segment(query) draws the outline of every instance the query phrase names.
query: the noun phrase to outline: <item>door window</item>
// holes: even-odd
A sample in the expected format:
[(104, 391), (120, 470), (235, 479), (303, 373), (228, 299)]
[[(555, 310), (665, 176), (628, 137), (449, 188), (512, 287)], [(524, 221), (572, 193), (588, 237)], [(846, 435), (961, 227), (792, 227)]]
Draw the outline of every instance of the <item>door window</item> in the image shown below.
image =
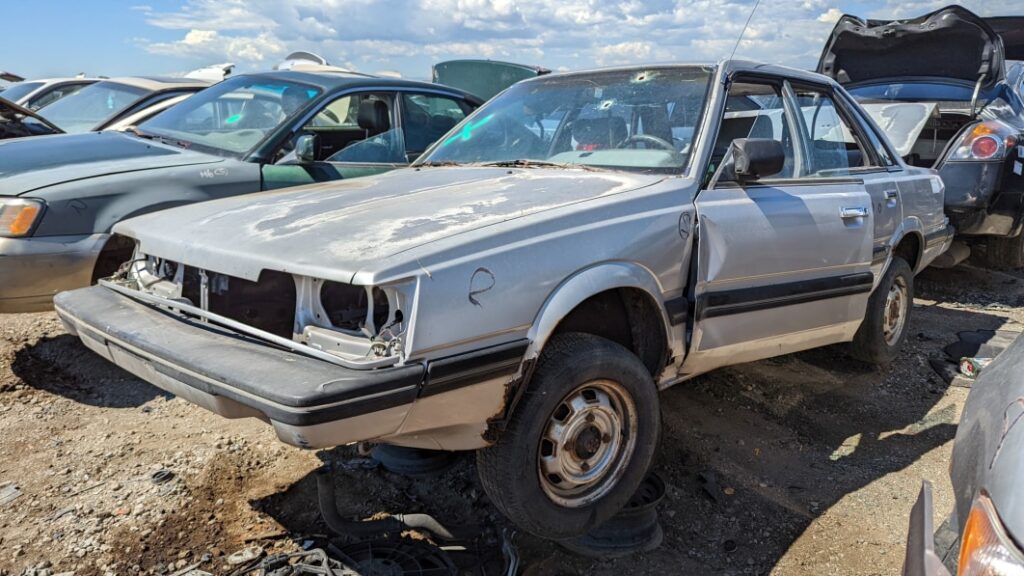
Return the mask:
[(72, 84), (66, 84), (45, 93), (32, 99), (27, 103), (26, 107), (32, 110), (37, 110), (64, 97), (74, 93), (90, 84), (88, 83), (76, 83)]
[(346, 95), (334, 100), (318, 113), (303, 129), (303, 133), (315, 133), (318, 137), (319, 147), (317, 158), (330, 162), (353, 163), (405, 163), (401, 133), (395, 126), (394, 95), (386, 93), (359, 93)]
[(410, 162), (421, 154), (433, 143), (464, 119), (472, 109), (467, 103), (445, 96), (426, 94), (403, 93), (401, 97), (402, 101), (403, 123), (402, 127), (405, 144), (405, 152)]
[(803, 176), (820, 177), (848, 175), (852, 169), (870, 167), (876, 164), (862, 140), (838, 108), (831, 95), (823, 89), (795, 87), (796, 104), (801, 112), (803, 137), (808, 149), (808, 158)]
[(768, 138), (781, 142), (785, 156), (784, 168), (771, 178), (790, 178), (794, 176), (795, 156), (791, 129), (784, 108), (782, 93), (777, 85), (764, 83), (734, 82), (730, 85), (725, 111), (714, 146), (708, 174), (713, 174), (721, 168), (720, 182), (736, 180), (731, 168), (732, 162), (728, 155), (732, 142), (737, 139), (748, 138)]

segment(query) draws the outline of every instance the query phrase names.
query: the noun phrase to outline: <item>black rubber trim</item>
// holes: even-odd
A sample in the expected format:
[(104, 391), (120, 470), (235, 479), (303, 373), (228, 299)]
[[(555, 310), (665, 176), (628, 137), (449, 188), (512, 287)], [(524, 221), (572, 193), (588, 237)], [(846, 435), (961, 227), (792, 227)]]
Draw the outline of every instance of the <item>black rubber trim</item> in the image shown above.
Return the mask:
[(955, 232), (951, 226), (946, 227), (935, 231), (925, 235), (924, 237), (925, 241), (925, 246), (929, 248), (933, 246), (944, 242), (955, 234)]
[(669, 318), (670, 322), (673, 326), (686, 323), (688, 319), (689, 301), (684, 295), (664, 302)]
[(768, 178), (748, 181), (742, 184), (734, 181), (725, 181), (716, 183), (715, 189), (753, 188), (764, 187), (819, 186), (841, 184), (849, 184), (860, 185), (864, 184), (864, 180), (860, 178), (850, 177), (806, 177), (802, 178), (780, 178), (776, 179)]
[(497, 377), (514, 374), (518, 371), (530, 341), (523, 339), (477, 350), (428, 362), (426, 378), (420, 393), (420, 397), (435, 395), (482, 382)]
[(857, 273), (782, 284), (776, 284), (731, 290), (712, 292), (703, 295), (704, 303), (700, 308), (702, 318), (708, 318), (755, 311), (869, 292), (873, 285), (874, 277), (871, 272)]
[(882, 246), (874, 246), (873, 251), (872, 265), (875, 265), (884, 262), (887, 258), (890, 250), (890, 246), (886, 245)]

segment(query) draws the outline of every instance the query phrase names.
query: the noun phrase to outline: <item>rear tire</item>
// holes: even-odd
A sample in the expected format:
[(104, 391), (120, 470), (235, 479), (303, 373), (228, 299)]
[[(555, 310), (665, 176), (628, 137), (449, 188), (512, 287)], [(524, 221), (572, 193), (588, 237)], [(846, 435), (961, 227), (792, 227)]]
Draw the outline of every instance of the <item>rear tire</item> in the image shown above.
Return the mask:
[(852, 342), (851, 355), (862, 361), (878, 365), (886, 365), (894, 360), (907, 336), (913, 303), (914, 285), (914, 275), (908, 263), (900, 257), (894, 257), (879, 284), (869, 299), (865, 317)]
[(1015, 237), (1008, 237), (990, 236), (985, 239), (986, 247), (985, 262), (988, 267), (996, 269), (1017, 269), (1024, 268), (1024, 232)]
[(612, 517), (629, 501), (647, 473), (656, 450), (661, 427), (657, 388), (650, 373), (637, 357), (621, 345), (590, 334), (568, 333), (554, 336), (546, 346), (525, 391), (497, 444), (477, 452), (477, 466), (483, 487), (496, 507), (520, 528), (540, 538), (564, 539), (583, 535)]

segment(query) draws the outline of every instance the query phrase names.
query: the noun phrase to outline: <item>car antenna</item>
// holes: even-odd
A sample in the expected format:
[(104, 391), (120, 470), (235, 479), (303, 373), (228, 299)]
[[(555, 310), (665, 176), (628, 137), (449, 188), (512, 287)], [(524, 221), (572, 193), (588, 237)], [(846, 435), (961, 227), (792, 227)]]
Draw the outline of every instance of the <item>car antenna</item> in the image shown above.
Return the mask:
[(730, 60), (734, 58), (735, 53), (739, 46), (743, 36), (750, 23), (755, 12), (759, 5), (760, 0), (755, 0), (754, 5), (747, 19), (745, 24), (738, 37), (729, 58)]

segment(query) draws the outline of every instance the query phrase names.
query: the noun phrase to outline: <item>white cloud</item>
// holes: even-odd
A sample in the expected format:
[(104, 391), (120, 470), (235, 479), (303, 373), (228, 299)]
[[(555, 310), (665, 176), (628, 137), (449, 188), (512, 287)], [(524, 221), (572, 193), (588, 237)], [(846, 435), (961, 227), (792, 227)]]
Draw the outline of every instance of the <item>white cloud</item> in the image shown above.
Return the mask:
[[(181, 0), (178, 9), (156, 10), (147, 6), (136, 6), (154, 27), (179, 33), (178, 40), (142, 43), (149, 52), (178, 56), (195, 65), (227, 60), (238, 61), (240, 71), (266, 68), (291, 50), (309, 50), (323, 54), (330, 60), (368, 70), (385, 68), (397, 70), (407, 77), (426, 77), (430, 63), (444, 58), (478, 57), (517, 61), (559, 69), (577, 69), (600, 65), (664, 61), (715, 61), (728, 56), (736, 45), (755, 0), (523, 0)], [(807, 68), (814, 66), (821, 47), (842, 10), (830, 0), (762, 0), (736, 51), (736, 56)], [(949, 0), (867, 0), (852, 12), (865, 17), (906, 17), (920, 14), (944, 5)], [(968, 7), (986, 12), (993, 10), (985, 0), (967, 0)]]

